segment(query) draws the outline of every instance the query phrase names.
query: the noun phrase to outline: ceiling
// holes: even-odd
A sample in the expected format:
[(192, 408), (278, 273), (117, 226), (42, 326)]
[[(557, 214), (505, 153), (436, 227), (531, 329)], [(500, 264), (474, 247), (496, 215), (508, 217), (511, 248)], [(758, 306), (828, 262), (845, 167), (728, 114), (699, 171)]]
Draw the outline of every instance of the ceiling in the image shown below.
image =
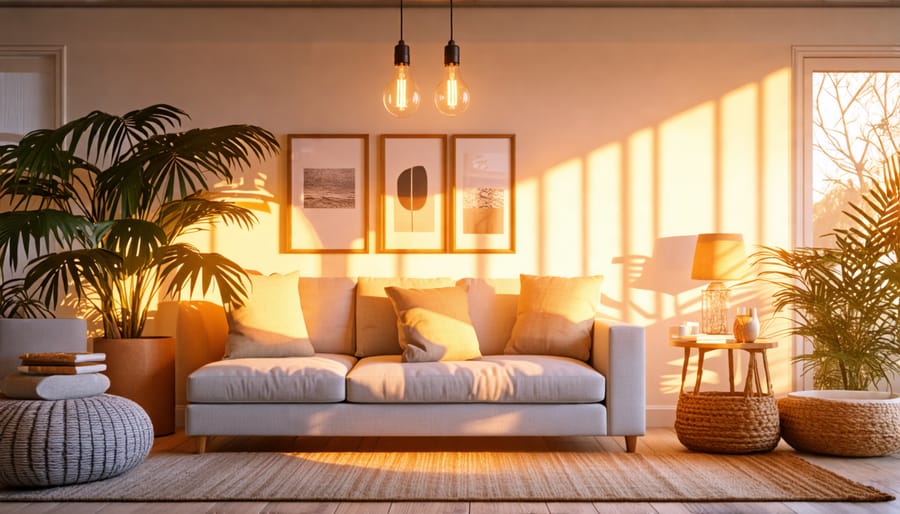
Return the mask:
[[(900, 7), (900, 0), (454, 0), (454, 7), (531, 7), (538, 8), (555, 7), (559, 8), (578, 7)], [(0, 0), (0, 7), (274, 7), (308, 7), (312, 8), (329, 7), (354, 8), (397, 7), (401, 0)], [(449, 4), (449, 0), (404, 0), (405, 7), (443, 7)]]

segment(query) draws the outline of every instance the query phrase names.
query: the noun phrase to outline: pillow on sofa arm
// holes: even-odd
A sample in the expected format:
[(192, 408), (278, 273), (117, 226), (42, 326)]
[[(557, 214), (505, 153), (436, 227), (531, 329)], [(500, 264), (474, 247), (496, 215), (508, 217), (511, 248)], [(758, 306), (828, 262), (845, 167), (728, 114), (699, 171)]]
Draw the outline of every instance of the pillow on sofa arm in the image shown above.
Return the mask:
[(477, 336), (468, 313), (468, 293), (465, 287), (448, 287), (428, 289), (405, 289), (397, 287), (385, 287), (385, 291), (394, 307), (397, 317), (398, 341), (401, 348), (403, 362), (422, 362), (467, 360), (481, 357)]
[(312, 356), (315, 352), (308, 334), (303, 316), (298, 289), (299, 271), (284, 275), (278, 273), (267, 276), (256, 274), (250, 274), (251, 290), (244, 305), (228, 312), (229, 329), (225, 358), (277, 357)]
[(575, 277), (571, 278), (527, 275), (523, 274), (519, 277), (521, 283), (516, 320), (503, 353), (510, 354), (557, 355), (586, 361), (590, 356), (593, 319), (600, 308), (602, 276)]

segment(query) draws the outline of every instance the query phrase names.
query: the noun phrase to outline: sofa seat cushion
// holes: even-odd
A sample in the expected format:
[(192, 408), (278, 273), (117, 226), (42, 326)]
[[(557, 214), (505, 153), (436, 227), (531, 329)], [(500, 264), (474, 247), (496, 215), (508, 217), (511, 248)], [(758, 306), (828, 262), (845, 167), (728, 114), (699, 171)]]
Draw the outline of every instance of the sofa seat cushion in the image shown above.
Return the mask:
[(603, 401), (605, 395), (605, 377), (583, 362), (570, 358), (555, 356), (516, 355), (486, 356), (477, 360), (403, 363), (399, 355), (369, 357), (360, 360), (348, 376), (348, 401), (360, 403), (475, 403), (486, 402), (509, 403), (590, 403)]
[(188, 401), (194, 403), (289, 403), (293, 402), (314, 403), (343, 402), (346, 398), (346, 375), (356, 362), (354, 357), (341, 354), (317, 354), (309, 357), (246, 358), (223, 360), (210, 363), (194, 371), (188, 378)]

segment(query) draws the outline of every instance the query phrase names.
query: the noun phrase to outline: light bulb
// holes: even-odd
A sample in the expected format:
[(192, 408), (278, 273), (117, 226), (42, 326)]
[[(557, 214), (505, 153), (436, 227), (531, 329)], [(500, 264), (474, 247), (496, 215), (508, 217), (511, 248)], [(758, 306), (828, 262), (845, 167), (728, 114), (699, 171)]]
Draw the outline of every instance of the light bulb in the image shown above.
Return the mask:
[(442, 81), (437, 86), (434, 96), (435, 105), (441, 113), (450, 116), (454, 116), (463, 112), (468, 108), (470, 101), (470, 91), (461, 77), (459, 67), (459, 48), (451, 39), (445, 47), (444, 74)]
[(420, 103), (420, 97), (418, 88), (412, 78), (409, 67), (409, 48), (401, 39), (395, 47), (394, 72), (392, 79), (388, 82), (383, 91), (383, 103), (387, 111), (397, 117), (407, 117), (416, 112)]

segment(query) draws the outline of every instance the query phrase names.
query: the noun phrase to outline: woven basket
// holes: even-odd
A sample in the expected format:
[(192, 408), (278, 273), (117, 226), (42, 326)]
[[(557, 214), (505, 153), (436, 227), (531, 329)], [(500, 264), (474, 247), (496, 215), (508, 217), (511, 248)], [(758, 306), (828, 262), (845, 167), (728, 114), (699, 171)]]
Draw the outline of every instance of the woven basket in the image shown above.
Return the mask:
[(782, 434), (786, 442), (799, 451), (839, 456), (867, 457), (886, 455), (900, 451), (900, 396), (874, 393), (881, 399), (859, 399), (860, 395), (871, 397), (873, 393), (842, 391), (806, 391), (792, 394), (778, 401)]
[(773, 395), (745, 397), (742, 393), (712, 392), (701, 392), (696, 394), (684, 393), (679, 398), (676, 413), (675, 429), (679, 441), (689, 449), (701, 452), (739, 454), (772, 451), (780, 440), (778, 409)]

